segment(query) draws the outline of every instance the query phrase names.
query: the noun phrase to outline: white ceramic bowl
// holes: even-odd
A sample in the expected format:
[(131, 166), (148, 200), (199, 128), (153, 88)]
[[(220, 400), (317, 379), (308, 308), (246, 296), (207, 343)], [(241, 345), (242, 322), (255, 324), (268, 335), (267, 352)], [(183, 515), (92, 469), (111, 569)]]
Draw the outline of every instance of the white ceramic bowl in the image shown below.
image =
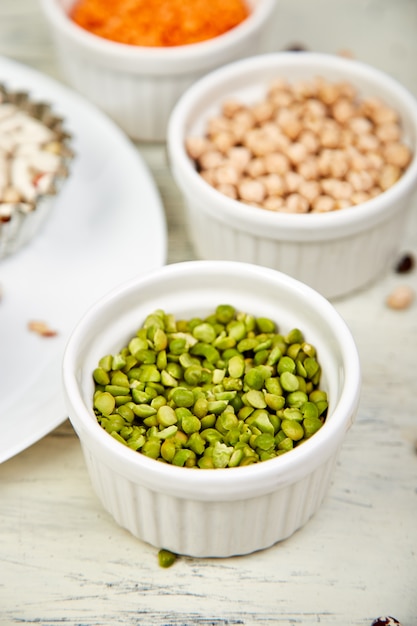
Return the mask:
[(166, 48), (156, 48), (125, 45), (98, 37), (81, 28), (69, 19), (67, 13), (75, 0), (42, 0), (41, 4), (50, 26), (63, 74), (71, 85), (107, 113), (132, 138), (140, 140), (165, 140), (166, 126), (172, 109), (179, 96), (196, 80), (208, 72), (226, 63), (266, 51), (265, 46), (270, 18), (275, 6), (275, 0), (248, 0), (252, 15), (234, 29), (214, 39), (191, 45)]
[[(395, 80), (378, 70), (356, 61), (319, 53), (282, 53), (264, 55), (236, 62), (213, 72), (196, 83), (181, 97), (171, 116), (168, 133), (168, 150), (173, 175), (184, 196), (188, 212), (188, 225), (195, 251), (200, 258), (246, 261), (278, 269), (310, 285), (328, 298), (340, 297), (367, 286), (390, 268), (401, 244), (413, 195), (417, 186), (417, 104), (413, 96)], [(187, 136), (203, 136), (208, 119), (217, 114), (223, 101), (235, 95), (240, 101), (252, 103), (263, 98), (271, 79), (282, 77), (292, 81), (312, 78), (321, 76), (331, 81), (347, 81), (357, 88), (360, 96), (377, 96), (397, 111), (402, 119), (405, 140), (415, 155), (402, 178), (384, 193), (367, 202), (354, 207), (326, 213), (289, 214), (269, 211), (247, 205), (227, 197), (205, 182), (186, 153), (184, 141)]]
[[(335, 463), (344, 438), (354, 419), (358, 406), (361, 376), (357, 351), (349, 329), (330, 303), (310, 288), (279, 272), (258, 266), (235, 262), (195, 261), (169, 265), (125, 284), (105, 297), (86, 313), (73, 332), (66, 349), (63, 365), (63, 380), (70, 419), (80, 439), (92, 484), (103, 505), (119, 524), (141, 539), (157, 547), (192, 556), (223, 557), (248, 553), (268, 547), (288, 537), (305, 524), (318, 509), (331, 483)], [(161, 463), (132, 450), (118, 442), (99, 426), (92, 408), (93, 385), (92, 372), (101, 357), (121, 349), (149, 314), (159, 308), (176, 315), (179, 319), (208, 314), (220, 303), (230, 303), (240, 310), (258, 315), (265, 315), (276, 320), (282, 333), (296, 326), (303, 330), (306, 339), (316, 346), (323, 373), (320, 387), (327, 391), (329, 400), (328, 416), (323, 426), (313, 437), (291, 451), (275, 459), (244, 467), (220, 469), (190, 469)]]

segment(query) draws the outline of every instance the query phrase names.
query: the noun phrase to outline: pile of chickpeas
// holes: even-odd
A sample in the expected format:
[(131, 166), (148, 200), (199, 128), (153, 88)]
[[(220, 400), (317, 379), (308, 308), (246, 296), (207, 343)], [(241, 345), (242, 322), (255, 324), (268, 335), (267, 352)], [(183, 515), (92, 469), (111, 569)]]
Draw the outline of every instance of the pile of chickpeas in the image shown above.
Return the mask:
[(311, 80), (292, 83), (280, 78), (270, 84), (264, 99), (249, 105), (234, 99), (224, 100), (219, 115), (208, 120), (204, 136), (189, 136), (186, 140), (187, 154), (193, 159), (200, 174), (209, 184), (225, 195), (248, 204), (268, 210), (291, 213), (323, 213), (361, 204), (384, 192), (397, 182), (411, 161), (412, 151), (402, 140), (402, 131), (398, 113), (375, 97), (359, 98), (355, 88), (347, 82), (332, 83), (319, 76)]

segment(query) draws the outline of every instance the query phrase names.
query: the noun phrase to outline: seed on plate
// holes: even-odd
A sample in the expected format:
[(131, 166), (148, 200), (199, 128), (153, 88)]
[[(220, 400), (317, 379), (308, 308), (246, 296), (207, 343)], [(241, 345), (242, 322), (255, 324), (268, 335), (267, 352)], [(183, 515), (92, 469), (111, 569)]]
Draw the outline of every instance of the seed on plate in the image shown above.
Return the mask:
[(30, 321), (28, 324), (28, 329), (33, 332), (43, 337), (53, 337), (57, 335), (57, 332), (49, 327), (49, 325), (42, 321)]

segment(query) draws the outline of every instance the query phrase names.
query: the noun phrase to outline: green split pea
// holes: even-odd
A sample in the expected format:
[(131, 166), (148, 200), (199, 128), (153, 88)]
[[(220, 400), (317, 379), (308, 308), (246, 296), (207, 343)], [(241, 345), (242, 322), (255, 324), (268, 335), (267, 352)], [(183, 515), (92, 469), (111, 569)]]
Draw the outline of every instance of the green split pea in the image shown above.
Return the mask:
[(326, 392), (320, 389), (321, 368), (314, 346), (306, 342), (301, 330), (294, 328), (287, 334), (281, 334), (273, 320), (238, 311), (231, 305), (221, 304), (208, 317), (179, 320), (159, 309), (147, 316), (143, 324), (119, 353), (102, 357), (93, 373), (95, 387), (93, 405), (99, 424), (114, 438), (130, 448), (158, 461), (182, 467), (206, 469), (228, 468), (249, 465), (271, 459), (286, 453), (312, 436), (322, 427), (327, 415), (328, 401)]

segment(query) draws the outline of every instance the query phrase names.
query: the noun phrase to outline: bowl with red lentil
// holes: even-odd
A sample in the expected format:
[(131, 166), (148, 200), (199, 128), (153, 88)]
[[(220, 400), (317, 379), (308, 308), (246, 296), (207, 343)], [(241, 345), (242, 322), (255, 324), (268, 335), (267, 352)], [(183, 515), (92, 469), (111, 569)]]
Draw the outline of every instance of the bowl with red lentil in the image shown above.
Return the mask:
[(401, 84), (379, 70), (357, 61), (327, 54), (283, 52), (262, 55), (230, 64), (201, 79), (184, 94), (172, 113), (168, 133), (168, 150), (173, 175), (184, 197), (188, 213), (189, 232), (198, 257), (252, 262), (278, 269), (308, 284), (329, 298), (341, 297), (368, 286), (390, 269), (400, 247), (417, 181), (417, 102)]
[(285, 539), (306, 524), (319, 509), (327, 493), (342, 443), (357, 414), (361, 381), (358, 353), (350, 331), (331, 303), (311, 288), (276, 270), (242, 262), (199, 260), (168, 265), (121, 285), (96, 303), (80, 320), (67, 343), (63, 364), (63, 381), (69, 417), (80, 440), (89, 476), (100, 502), (118, 524), (130, 531), (134, 536), (160, 549), (197, 557), (226, 557), (261, 550)]
[(101, 108), (133, 139), (164, 141), (168, 119), (173, 106), (185, 89), (206, 73), (226, 63), (264, 51), (271, 45), (268, 33), (271, 15), (275, 8), (274, 0), (165, 0), (42, 0), (41, 4), (50, 27), (62, 73), (70, 85)]

